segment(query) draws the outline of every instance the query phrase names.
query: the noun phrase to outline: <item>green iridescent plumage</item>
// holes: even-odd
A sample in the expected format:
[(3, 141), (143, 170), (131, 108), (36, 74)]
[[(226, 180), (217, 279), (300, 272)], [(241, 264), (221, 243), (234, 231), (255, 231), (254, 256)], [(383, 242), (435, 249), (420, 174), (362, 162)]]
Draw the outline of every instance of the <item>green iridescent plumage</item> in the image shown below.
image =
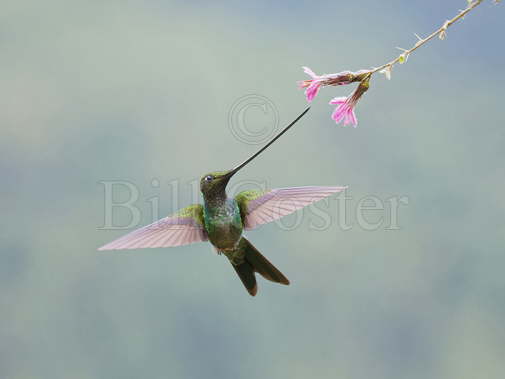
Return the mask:
[(210, 241), (219, 253), (224, 254), (229, 260), (249, 293), (254, 296), (257, 291), (257, 286), (254, 272), (258, 272), (267, 279), (278, 283), (289, 284), (289, 280), (265, 258), (259, 252), (249, 241), (242, 236), (243, 230), (246, 223), (247, 207), (250, 201), (258, 198), (262, 192), (254, 191), (246, 191), (242, 192), (234, 198), (227, 197), (226, 187), (230, 179), (237, 170), (211, 172), (203, 177), (200, 182), (200, 188), (204, 198), (203, 215), (204, 228)]
[(200, 204), (194, 204), (187, 207), (181, 209), (175, 213), (170, 216), (170, 217), (177, 218), (190, 218), (194, 220), (198, 225), (204, 225), (203, 206)]

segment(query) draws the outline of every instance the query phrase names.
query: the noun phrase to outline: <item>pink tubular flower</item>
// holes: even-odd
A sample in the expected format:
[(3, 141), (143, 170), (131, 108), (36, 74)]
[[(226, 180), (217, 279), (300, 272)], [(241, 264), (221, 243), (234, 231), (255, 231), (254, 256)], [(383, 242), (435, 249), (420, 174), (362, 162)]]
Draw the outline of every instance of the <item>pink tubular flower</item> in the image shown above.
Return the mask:
[(309, 75), (312, 79), (302, 81), (298, 82), (299, 88), (306, 88), (305, 93), (307, 101), (311, 102), (317, 94), (321, 85), (323, 78), (315, 74), (311, 69), (307, 67), (303, 67), (305, 73)]
[(366, 77), (359, 85), (350, 97), (337, 97), (331, 100), (329, 104), (333, 104), (337, 106), (333, 113), (331, 117), (337, 124), (343, 121), (344, 125), (352, 124), (355, 128), (358, 123), (355, 113), (354, 109), (358, 101), (364, 93), (368, 90), (369, 86), (369, 78), (371, 77)]
[(336, 104), (337, 106), (332, 114), (332, 118), (337, 124), (344, 120), (344, 125), (352, 124), (355, 128), (357, 125), (357, 119), (354, 110), (356, 104), (351, 102), (351, 97), (347, 98), (348, 97), (336, 97), (329, 102), (329, 104)]
[(349, 71), (345, 71), (340, 73), (320, 75), (316, 75), (311, 69), (307, 67), (303, 67), (305, 73), (309, 75), (312, 78), (302, 81), (297, 82), (300, 88), (306, 88), (305, 93), (306, 99), (310, 102), (314, 99), (318, 92), (321, 86), (334, 85), (345, 85), (350, 83), (354, 81), (361, 80), (360, 78), (361, 72), (357, 75)]

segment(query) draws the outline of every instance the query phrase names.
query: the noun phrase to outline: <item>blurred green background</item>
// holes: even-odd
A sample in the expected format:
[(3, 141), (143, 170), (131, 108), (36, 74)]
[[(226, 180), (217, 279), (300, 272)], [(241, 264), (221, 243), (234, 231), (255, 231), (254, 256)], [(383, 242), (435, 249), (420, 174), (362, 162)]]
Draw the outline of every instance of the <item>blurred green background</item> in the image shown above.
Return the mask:
[[(288, 288), (260, 280), (258, 297), (249, 297), (227, 261), (204, 243), (177, 248), (98, 253), (95, 248), (123, 234), (125, 230), (99, 230), (104, 222), (104, 189), (99, 181), (131, 181), (140, 191), (141, 226), (152, 221), (150, 199), (159, 198), (160, 217), (192, 201), (189, 183), (208, 171), (231, 168), (259, 148), (242, 142), (230, 132), (228, 117), (234, 103), (247, 94), (263, 95), (274, 104), (282, 127), (296, 116), (307, 104), (295, 81), (307, 78), (300, 67), (306, 64), (319, 74), (366, 68), (383, 63), (398, 53), (394, 46), (408, 47), (415, 42), (414, 32), (425, 35), (465, 6), (465, 1), (255, 2), (222, 2), (10, 0), (3, 1), (0, 14), (0, 160), (2, 221), (0, 256), (0, 377), (8, 379), (48, 378), (389, 378), (499, 379), (505, 370), (504, 181), (505, 138), (502, 90), (505, 84), (502, 30), (505, 10), (487, 1), (448, 32), (446, 41), (435, 40), (394, 70), (391, 82), (378, 75), (356, 110), (360, 123), (357, 129), (336, 126), (330, 118), (329, 99), (350, 93), (350, 88), (324, 88), (301, 123), (234, 179), (267, 183), (269, 187), (312, 185), (349, 185), (350, 231), (338, 227), (335, 220), (325, 231), (313, 231), (311, 215), (305, 212), (302, 224), (290, 232), (273, 223), (248, 233), (252, 242), (293, 282)], [(384, 200), (405, 195), (409, 201), (399, 209), (399, 230), (387, 230), (387, 220), (375, 231), (364, 231), (353, 219), (358, 200), (371, 195)], [(272, 113), (251, 109), (251, 128), (268, 124)], [(115, 223), (128, 224), (129, 214), (117, 209)], [(333, 216), (339, 204), (333, 199), (329, 206)], [(181, 185), (178, 194), (168, 183), (175, 181)], [(366, 217), (377, 220), (381, 214), (370, 212)]]

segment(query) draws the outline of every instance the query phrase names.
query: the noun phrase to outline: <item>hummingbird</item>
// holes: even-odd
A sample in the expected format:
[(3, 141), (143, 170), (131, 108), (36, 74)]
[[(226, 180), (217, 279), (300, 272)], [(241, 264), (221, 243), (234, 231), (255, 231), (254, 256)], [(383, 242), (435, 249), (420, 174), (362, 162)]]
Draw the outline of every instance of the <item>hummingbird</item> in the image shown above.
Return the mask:
[(260, 154), (279, 138), (306, 114), (311, 107), (307, 107), (299, 116), (276, 135), (263, 147), (249, 158), (231, 170), (209, 172), (200, 179), (200, 190), (203, 196), (203, 204), (194, 204), (180, 210), (174, 214), (130, 233), (99, 248), (98, 250), (111, 250), (171, 247), (185, 245), (197, 242), (209, 241), (218, 253), (226, 256), (249, 294), (255, 297), (257, 290), (256, 272), (267, 280), (280, 284), (289, 285), (289, 279), (259, 252), (243, 234), (244, 230), (249, 230), (278, 219), (317, 201), (344, 190), (344, 186), (327, 187), (313, 186), (282, 188), (267, 190), (249, 190), (238, 193), (235, 197), (229, 197), (226, 192), (226, 187), (232, 177)]

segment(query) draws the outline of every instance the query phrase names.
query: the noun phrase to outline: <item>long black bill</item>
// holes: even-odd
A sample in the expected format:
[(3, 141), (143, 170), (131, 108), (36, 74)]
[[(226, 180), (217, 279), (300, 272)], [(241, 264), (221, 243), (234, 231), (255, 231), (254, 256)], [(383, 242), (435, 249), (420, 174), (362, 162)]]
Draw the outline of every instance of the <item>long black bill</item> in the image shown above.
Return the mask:
[(254, 159), (271, 145), (278, 139), (286, 132), (310, 110), (310, 105), (293, 121), (269, 141), (266, 145), (253, 155), (242, 163), (230, 171), (227, 175), (228, 179)]

